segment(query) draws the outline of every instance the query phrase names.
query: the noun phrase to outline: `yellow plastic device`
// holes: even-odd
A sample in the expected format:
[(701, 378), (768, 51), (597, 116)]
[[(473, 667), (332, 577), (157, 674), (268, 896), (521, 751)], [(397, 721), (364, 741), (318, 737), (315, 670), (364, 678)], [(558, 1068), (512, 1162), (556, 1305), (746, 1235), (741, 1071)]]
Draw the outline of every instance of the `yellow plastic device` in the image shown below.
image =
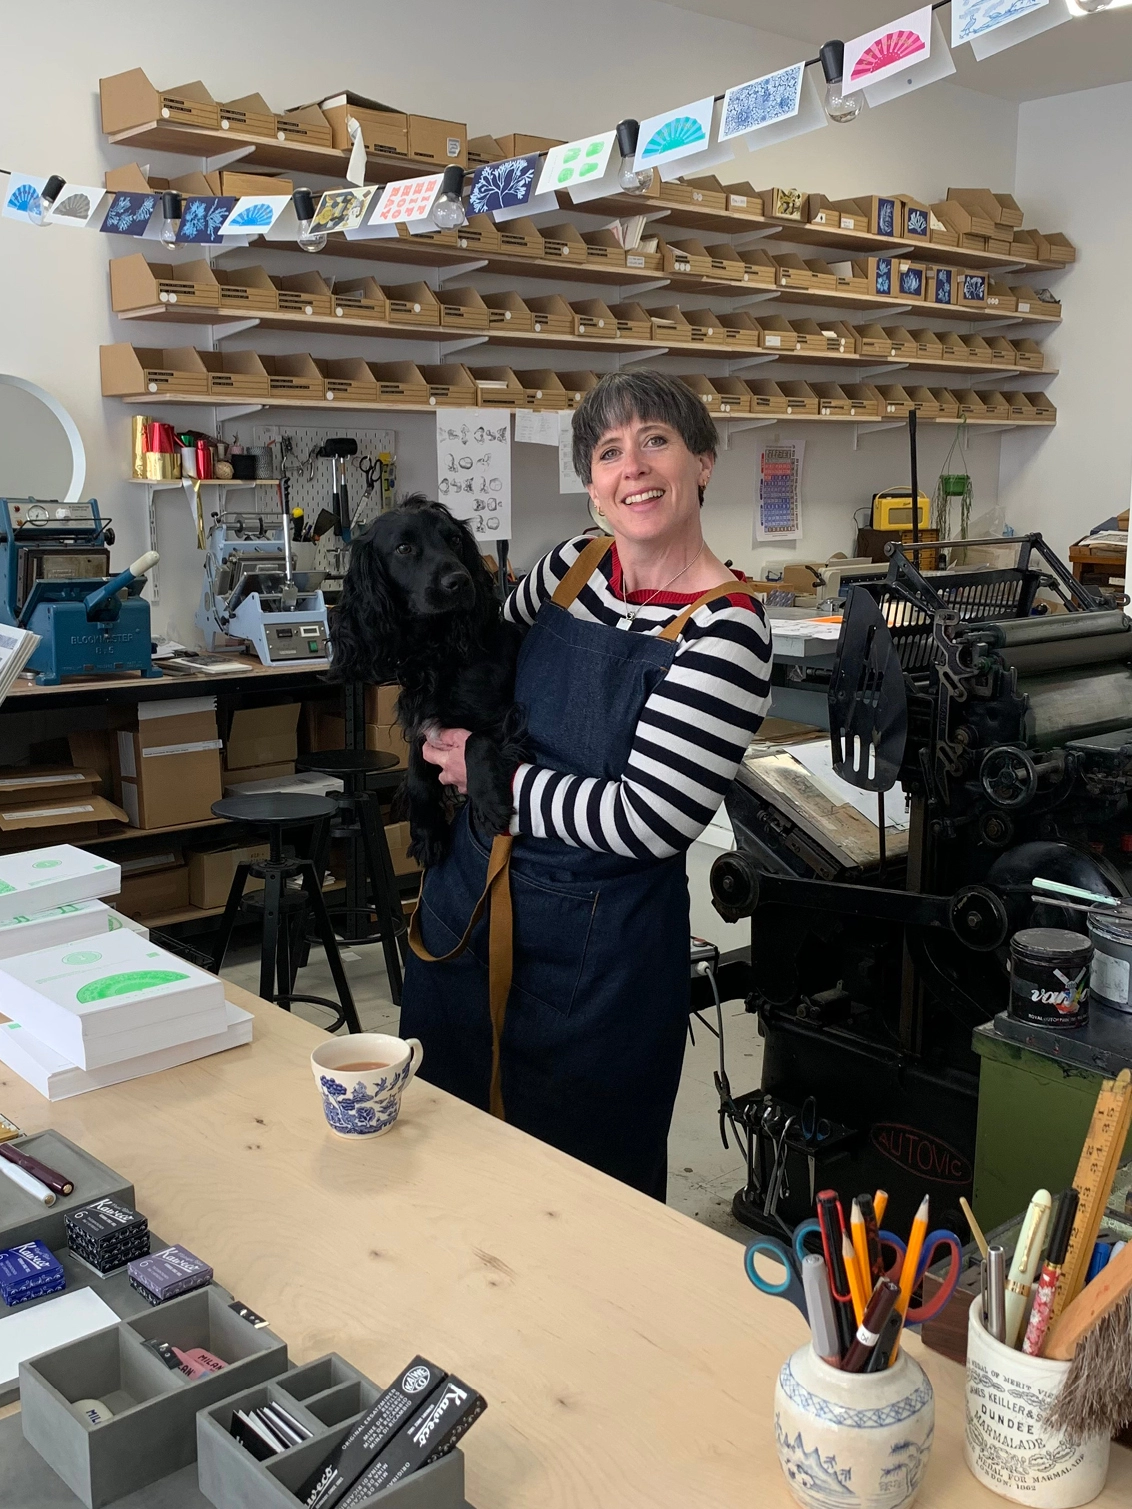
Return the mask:
[[(911, 530), (913, 521), (910, 490), (906, 489), (890, 489), (874, 495), (872, 502), (872, 528), (876, 530)], [(921, 492), (918, 498), (918, 528), (925, 531), (930, 525), (930, 499)]]

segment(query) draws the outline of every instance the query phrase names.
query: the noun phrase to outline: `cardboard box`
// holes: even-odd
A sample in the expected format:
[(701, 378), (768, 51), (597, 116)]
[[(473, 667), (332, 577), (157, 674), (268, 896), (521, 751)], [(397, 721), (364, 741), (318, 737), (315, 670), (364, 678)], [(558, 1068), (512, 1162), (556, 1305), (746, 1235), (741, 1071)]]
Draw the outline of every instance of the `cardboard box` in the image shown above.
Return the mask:
[(829, 266), (835, 277), (835, 291), (838, 295), (856, 297), (870, 297), (873, 292), (865, 265), (849, 260), (832, 262)]
[(102, 825), (128, 823), (127, 814), (124, 810), (99, 795), (78, 793), (62, 798), (35, 798), (12, 802), (0, 801), (0, 834), (19, 836), (14, 841), (22, 848), (26, 848), (29, 835), (49, 834), (54, 843), (78, 843), (91, 841), (98, 838)]
[(895, 259), (889, 256), (852, 260), (852, 277), (865, 280), (865, 292), (870, 295), (882, 296), (891, 296), (895, 293), (896, 269)]
[[(542, 235), (538, 227), (528, 217), (518, 217), (495, 227), (499, 253), (514, 256), (544, 258), (547, 254)], [(583, 249), (577, 253), (579, 262), (585, 259), (584, 245), (578, 235), (577, 240)], [(562, 237), (563, 244), (571, 243), (572, 238)], [(567, 255), (559, 250), (557, 255)], [(480, 217), (471, 217), (478, 222)]]
[(785, 382), (779, 384), (780, 390), (786, 399), (787, 413), (791, 415), (808, 415), (817, 416), (819, 411), (818, 399), (813, 389), (806, 382)]
[(763, 338), (762, 326), (747, 311), (740, 311), (735, 313), (719, 315), (720, 324), (727, 333), (726, 338), (729, 342), (733, 338), (737, 346), (746, 349), (755, 349), (761, 346)]
[(526, 395), (522, 385), (508, 366), (493, 366), (481, 368), (468, 368), (476, 385), (476, 401), (478, 406), (487, 407), (526, 408)]
[(475, 214), (468, 217), (466, 224), (457, 231), (458, 246), (462, 249), (471, 249), (483, 252), (498, 252), (501, 245), (499, 231), (491, 217), (486, 214)]
[(930, 209), (928, 205), (907, 195), (899, 195), (897, 201), (898, 227), (896, 234), (905, 239), (928, 243), (930, 239)]
[(599, 339), (617, 339), (619, 334), (617, 322), (608, 306), (600, 298), (571, 301), (570, 305), (574, 318), (574, 334), (578, 336), (595, 337)]
[[(947, 200), (960, 205), (979, 223), (971, 226), (972, 230), (990, 235), (1000, 223), (1012, 225), (1013, 221), (1004, 221), (1004, 206), (989, 189), (958, 189), (948, 188)], [(1022, 225), (1020, 216), (1016, 223)]]
[(1045, 365), (1044, 351), (1036, 342), (1029, 338), (1016, 338), (1013, 343), (1016, 367), (1037, 370), (1042, 370)]
[(958, 304), (960, 270), (948, 266), (934, 265), (929, 267), (925, 281), (925, 302), (943, 306), (954, 306)]
[(729, 243), (713, 243), (704, 245), (711, 262), (711, 277), (730, 282), (749, 282), (747, 266), (737, 251)]
[[(255, 844), (192, 852), (189, 853), (187, 867), (188, 904), (203, 909), (222, 907), (226, 904), (238, 863), (266, 861), (269, 857), (269, 844)], [(244, 895), (264, 888), (264, 879), (249, 875), (244, 888)]]
[(467, 145), (467, 159), (469, 168), (506, 160), (508, 156), (494, 137), (485, 135), (469, 139)]
[(856, 327), (861, 357), (877, 357), (890, 360), (892, 354), (892, 343), (887, 331), (877, 324), (871, 323)]
[[(295, 187), (293, 179), (268, 174), (226, 170), (203, 174), (207, 187), (203, 192), (210, 192), (217, 196), (239, 197), (257, 195), (290, 195)], [(182, 192), (202, 193), (200, 186), (186, 187)], [(179, 189), (180, 180), (171, 185)]]
[(682, 375), (678, 378), (705, 406), (713, 414), (719, 410), (719, 395), (709, 379), (704, 374)]
[(467, 124), (425, 116), (408, 115), (408, 154), (411, 159), (433, 165), (440, 169), (450, 165), (467, 166)]
[(985, 274), (964, 271), (957, 278), (958, 297), (957, 302), (959, 306), (985, 308), (986, 300), (987, 278)]
[(658, 245), (662, 258), (662, 267), (666, 273), (686, 276), (707, 277), (711, 272), (711, 260), (703, 244), (691, 237), (678, 242), (668, 242), (662, 238), (658, 238)]
[(1017, 295), (1011, 286), (992, 278), (988, 278), (986, 304), (988, 309), (994, 308), (1003, 313), (1015, 312), (1017, 307)]
[(641, 305), (633, 302), (626, 302), (607, 306), (616, 321), (619, 337), (648, 342), (652, 337), (652, 327), (650, 315)]
[(98, 773), (101, 791), (110, 792), (114, 790), (112, 745), (115, 737), (109, 729), (81, 729), (68, 732), (67, 739), (71, 760), (75, 766)]
[(1014, 287), (1017, 303), (1017, 313), (1022, 314), (1038, 314), (1060, 318), (1062, 313), (1061, 303), (1054, 298), (1048, 289), (1037, 290), (1024, 285)]
[(921, 300), (925, 297), (925, 290), (927, 278), (927, 269), (925, 265), (898, 258), (895, 265), (894, 293), (902, 299)]
[(101, 389), (103, 396), (141, 396), (166, 392), (194, 396), (207, 396), (209, 389), (209, 374), (195, 348), (143, 348), (125, 344), (99, 347), (100, 359)]
[(131, 918), (153, 917), (187, 908), (190, 904), (190, 870), (184, 863), (151, 871), (140, 875), (123, 877), (121, 892), (115, 904), (118, 911)]
[(1057, 232), (1040, 233), (1036, 232), (1035, 237), (1039, 258), (1042, 262), (1059, 266), (1071, 264), (1076, 261), (1076, 250), (1074, 246), (1063, 233)]
[(365, 722), (383, 725), (391, 725), (397, 721), (397, 703), (401, 688), (396, 682), (378, 685), (369, 685), (365, 688), (364, 701)]
[(887, 417), (905, 418), (915, 405), (909, 395), (901, 385), (884, 385), (877, 388), (884, 405), (883, 413)]
[(420, 370), (428, 387), (428, 402), (431, 406), (446, 407), (474, 407), (476, 400), (475, 384), (468, 369), (463, 364), (441, 364), (437, 365), (421, 365)]
[(685, 183), (690, 192), (690, 203), (703, 209), (721, 212), (727, 209), (727, 192), (724, 185), (712, 174), (692, 179), (684, 179)]
[(941, 356), (944, 361), (960, 361), (967, 362), (970, 358), (970, 352), (962, 335), (954, 331), (941, 331), (936, 334), (941, 346)]
[(931, 388), (927, 389), (939, 406), (938, 418), (946, 420), (956, 420), (959, 415), (958, 401), (953, 391), (946, 388)]
[(408, 848), (411, 841), (410, 825), (407, 821), (385, 825), (385, 834), (395, 875), (399, 876), (419, 872), (421, 868), (417, 862), (408, 855)]
[(574, 335), (575, 317), (570, 305), (559, 294), (546, 295), (529, 296), (524, 300), (533, 317), (533, 328), (536, 333), (544, 333), (552, 335)]
[(841, 212), (837, 206), (823, 194), (813, 192), (806, 197), (805, 219), (808, 224), (822, 226), (832, 229), (841, 229)]
[(279, 140), (299, 142), (314, 146), (329, 147), (333, 146), (333, 134), (329, 123), (317, 105), (312, 104), (275, 114), (276, 135)]
[(949, 192), (948, 199), (931, 205), (931, 210), (950, 230), (959, 234), (961, 246), (965, 244), (963, 238), (967, 235), (986, 237), (995, 233), (999, 208), (993, 197), (988, 195), (993, 210), (978, 200), (959, 200), (952, 198)]
[(805, 215), (807, 196), (804, 191), (798, 189), (773, 187), (759, 192), (759, 196), (762, 200), (764, 217), (801, 222)]
[(222, 780), (226, 797), (235, 789), (254, 782), (277, 781), (285, 781), (295, 776), (295, 761), (286, 761), (255, 766), (231, 772), (222, 767)]
[(891, 344), (891, 355), (895, 358), (901, 360), (915, 359), (919, 354), (918, 343), (908, 330), (898, 325), (885, 327), (885, 333)]
[(399, 724), (377, 725), (366, 723), (366, 746), (367, 750), (392, 754), (398, 757), (398, 768), (407, 768), (408, 760), (408, 747)]
[(505, 327), (511, 331), (532, 332), (534, 319), (529, 307), (517, 293), (507, 291), (487, 293), (483, 295), (483, 301), (489, 313), (489, 327), (495, 329)]
[(558, 139), (520, 133), (512, 133), (496, 138), (505, 158), (515, 157), (547, 152), (556, 146), (563, 145), (562, 139)]
[(627, 264), (625, 248), (613, 231), (607, 229), (584, 233), (581, 238), (586, 246), (586, 260), (600, 266), (623, 267)]
[(118, 732), (115, 748), (115, 775), (121, 805), (126, 811), (131, 826), (148, 829), (169, 827), (211, 818), (211, 805), (221, 797), (220, 760), (214, 696), (138, 703), (134, 725)]
[(871, 384), (863, 383), (861, 384), (843, 385), (843, 391), (850, 402), (852, 418), (880, 418), (885, 416), (885, 402), (877, 388)]
[(377, 383), (365, 361), (359, 358), (314, 358), (314, 363), (321, 376), (325, 396), (327, 400), (344, 399), (354, 403), (378, 403)]
[[(565, 259), (575, 263), (579, 263), (589, 260), (588, 247), (578, 230), (569, 221), (550, 225), (542, 225), (537, 228), (541, 241), (541, 255), (547, 258)], [(533, 227), (533, 223), (528, 221), (504, 223), (508, 225), (521, 224)]]
[(378, 402), (394, 402), (428, 405), (428, 385), (419, 369), (413, 362), (368, 363), (368, 367), (378, 387)]
[(827, 331), (818, 321), (808, 318), (794, 319), (789, 322), (795, 333), (797, 340), (796, 350), (816, 353), (839, 352), (840, 341), (835, 333)]
[(982, 419), (985, 415), (985, 409), (980, 395), (973, 390), (956, 390), (955, 395), (958, 406), (958, 415), (973, 419)]
[(899, 196), (891, 196), (879, 196), (857, 197), (856, 203), (866, 216), (866, 229), (871, 234), (880, 236), (899, 237), (902, 233), (899, 227)]
[(1012, 254), (1020, 259), (1035, 262), (1040, 261), (1038, 242), (1038, 233), (1033, 230), (1014, 229), (1012, 234), (1011, 247)]
[(470, 287), (460, 288), (443, 288), (438, 295), (441, 326), (470, 330), (487, 330), (491, 321), (488, 308), (478, 291)]
[(1012, 392), (1005, 395), (1010, 402), (1010, 418), (1016, 422), (1033, 423), (1036, 416), (1033, 407), (1022, 393)]
[(367, 154), (379, 157), (393, 157), (406, 158), (409, 154), (409, 119), (403, 112), (387, 109), (370, 109), (346, 102), (322, 107), (322, 113), (331, 130), (333, 147), (346, 151), (351, 150), (352, 144), (347, 125), (348, 116), (356, 119), (361, 129), (361, 135)]
[(1044, 392), (1026, 391), (1023, 395), (1032, 408), (1035, 420), (1039, 422), (1056, 423), (1056, 410), (1052, 403)]
[(515, 376), (524, 390), (526, 407), (539, 411), (561, 411), (568, 407), (565, 390), (556, 373), (549, 369), (515, 370)]
[(333, 291), (333, 311), (335, 316), (341, 318), (362, 319), (385, 323), (389, 323), (389, 304), (384, 290), (376, 280), (369, 276), (359, 279), (336, 281)]
[(309, 316), (327, 317), (331, 315), (334, 302), (330, 287), (317, 271), (311, 270), (303, 273), (271, 276), (271, 280), (277, 290), (278, 305), (279, 311), (299, 313)]
[(273, 312), (279, 309), (279, 290), (264, 268), (257, 265), (230, 269), (217, 267), (209, 269), (218, 285), (220, 307), (226, 309), (238, 309), (252, 313)]
[(440, 304), (432, 290), (422, 280), (400, 285), (386, 285), (383, 290), (387, 302), (388, 318), (391, 323), (425, 325), (439, 328), (441, 321)]
[(308, 396), (319, 402), (325, 401), (328, 396), (325, 379), (318, 365), (308, 354), (278, 355), (264, 353), (260, 355), (260, 360), (268, 375), (271, 396)]
[(302, 709), (303, 748), (305, 752), (339, 751), (345, 748), (345, 720), (341, 710), (341, 703), (332, 699), (304, 702)]
[(0, 768), (0, 804), (7, 806), (18, 804), (88, 797), (96, 792), (101, 782), (100, 774), (95, 770), (59, 765), (32, 764), (27, 766)]
[(155, 122), (168, 121), (183, 125), (214, 130), (220, 130), (220, 108), (200, 80), (161, 91), (154, 88), (141, 68), (135, 69), (99, 80), (102, 131), (109, 136)]
[(711, 384), (719, 396), (719, 413), (725, 414), (750, 413), (752, 408), (752, 395), (746, 385), (738, 377), (724, 377), (716, 376), (711, 379)]
[(644, 237), (636, 247), (625, 249), (625, 264), (627, 268), (636, 271), (661, 271), (663, 266), (663, 256), (656, 248), (659, 238), (653, 237), (646, 246)]
[(188, 275), (185, 264), (150, 262), (140, 252), (127, 257), (112, 259), (109, 265), (112, 309), (116, 312), (126, 312), (166, 304), (215, 310), (219, 303), (219, 291), (215, 278), (199, 284)]
[(781, 254), (774, 259), (777, 265), (779, 286), (833, 292), (836, 288), (836, 276), (831, 270), (819, 271), (809, 264), (795, 253)]
[(1010, 340), (1000, 335), (990, 335), (985, 338), (985, 343), (989, 349), (991, 361), (995, 364), (1010, 368), (1017, 367), (1015, 348)]
[(917, 359), (935, 362), (943, 360), (943, 346), (940, 336), (930, 329), (922, 328), (914, 328), (906, 332), (915, 344), (915, 354)]
[(598, 375), (591, 371), (578, 370), (558, 371), (558, 377), (563, 386), (568, 408), (575, 408), (581, 403), (587, 393), (598, 384)]
[(939, 416), (940, 410), (940, 405), (929, 389), (924, 387), (914, 387), (906, 391), (920, 419), (933, 420)]
[(275, 115), (261, 95), (255, 93), (227, 103), (219, 102), (221, 130), (233, 129), (243, 134), (260, 136), (275, 139), (276, 135)]
[(818, 412), (821, 417), (851, 417), (851, 402), (840, 386), (832, 383), (813, 384), (813, 389), (818, 401)]
[(869, 212), (858, 200), (848, 199), (832, 201), (832, 208), (837, 211), (839, 218), (839, 225), (830, 217), (829, 223), (832, 227), (857, 233), (867, 233), (869, 228)]
[(726, 196), (726, 206), (728, 213), (751, 218), (762, 219), (764, 214), (764, 202), (761, 194), (746, 182), (724, 185)]
[(294, 702), (255, 708), (241, 708), (233, 712), (225, 748), (225, 763), (228, 770), (233, 771), (261, 765), (295, 760), (298, 752), (297, 730), (301, 704)]
[(762, 318), (760, 322), (762, 327), (762, 344), (764, 348), (782, 351), (794, 351), (797, 347), (797, 335), (791, 324), (782, 316), (770, 315)]
[(753, 413), (762, 413), (785, 414), (787, 410), (787, 401), (785, 395), (775, 382), (764, 379), (748, 379), (744, 382), (752, 394), (751, 409)]
[(1011, 409), (1009, 401), (1002, 393), (995, 390), (986, 390), (981, 393), (985, 417), (989, 420), (1007, 421), (1011, 416)]
[(271, 382), (266, 368), (256, 352), (248, 350), (232, 351), (200, 351), (199, 357), (209, 374), (209, 393), (224, 394), (236, 397), (258, 398), (271, 396)]
[(824, 316), (820, 321), (820, 327), (830, 343), (830, 349), (847, 356), (859, 354), (860, 344), (856, 327), (837, 321), (832, 321)]
[(730, 346), (739, 344), (740, 331), (723, 325), (721, 315), (709, 308), (684, 310), (684, 315), (694, 332), (702, 330), (706, 341), (715, 346)]
[(778, 267), (776, 262), (766, 251), (755, 248), (744, 248), (739, 251), (739, 255), (744, 265), (744, 273), (743, 282), (755, 287), (774, 287), (778, 282)]

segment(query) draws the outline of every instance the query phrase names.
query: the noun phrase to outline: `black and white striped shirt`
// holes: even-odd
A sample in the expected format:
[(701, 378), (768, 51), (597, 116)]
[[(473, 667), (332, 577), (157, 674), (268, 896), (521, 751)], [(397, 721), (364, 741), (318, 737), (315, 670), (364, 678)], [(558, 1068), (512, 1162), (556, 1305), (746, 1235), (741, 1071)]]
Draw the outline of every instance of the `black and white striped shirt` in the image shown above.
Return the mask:
[[(671, 667), (643, 706), (623, 778), (613, 781), (568, 774), (527, 763), (519, 766), (514, 778), (512, 833), (557, 838), (569, 844), (641, 859), (669, 857), (686, 849), (712, 818), (770, 704), (771, 634), (760, 603), (739, 592), (733, 598), (721, 597), (696, 611), (680, 635)], [(530, 624), (590, 539), (579, 535), (546, 554), (509, 596), (503, 614), (514, 624)], [(569, 609), (573, 616), (615, 627), (626, 620), (620, 567), (615, 546), (605, 557)], [(649, 592), (629, 594), (628, 601), (643, 604), (626, 631), (656, 635), (698, 595), (663, 592), (645, 606)]]

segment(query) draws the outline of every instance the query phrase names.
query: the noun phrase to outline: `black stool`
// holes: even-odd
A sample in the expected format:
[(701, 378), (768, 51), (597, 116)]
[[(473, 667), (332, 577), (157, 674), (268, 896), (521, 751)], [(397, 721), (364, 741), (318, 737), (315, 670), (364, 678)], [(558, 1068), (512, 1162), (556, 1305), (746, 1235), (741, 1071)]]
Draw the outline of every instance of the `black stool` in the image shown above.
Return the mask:
[[(211, 970), (219, 975), (243, 899), (245, 883), (251, 874), (264, 880), (259, 996), (289, 1009), (294, 1000), (325, 1006), (336, 1014), (331, 1032), (345, 1025), (351, 1033), (362, 1031), (321, 889), (322, 875), (311, 858), (284, 858), (282, 837), (286, 828), (326, 826), (336, 809), (331, 798), (282, 793), (228, 797), (213, 804), (212, 813), (267, 835), (270, 846), (268, 861), (238, 863), (215, 944)], [(308, 903), (311, 908), (338, 994), (338, 1001), (292, 992), (298, 964), (293, 955), (288, 912), (298, 912), (300, 937)], [(288, 894), (287, 881), (302, 878), (302, 897)]]
[[(336, 814), (322, 831), (322, 841), (313, 858), (323, 872), (328, 864), (330, 838), (345, 839), (350, 848), (346, 872), (343, 943), (354, 945), (381, 941), (392, 1001), (400, 1005), (402, 985), (402, 957), (407, 931), (400, 895), (378, 806), (381, 797), (393, 795), (404, 774), (393, 754), (368, 751), (342, 750), (307, 754), (296, 761), (296, 769), (341, 778), (344, 789), (327, 797), (336, 804)], [(370, 902), (367, 898), (367, 882), (378, 924), (378, 933), (369, 933)]]

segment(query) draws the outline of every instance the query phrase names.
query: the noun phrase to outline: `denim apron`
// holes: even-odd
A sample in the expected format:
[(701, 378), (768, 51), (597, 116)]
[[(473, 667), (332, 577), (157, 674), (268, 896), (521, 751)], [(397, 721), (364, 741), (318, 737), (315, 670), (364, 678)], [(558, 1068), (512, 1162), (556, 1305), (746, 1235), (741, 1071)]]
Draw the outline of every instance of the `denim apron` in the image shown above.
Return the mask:
[[(512, 977), (498, 1053), (506, 1121), (658, 1199), (665, 1198), (668, 1131), (680, 1077), (690, 1002), (690, 921), (684, 854), (660, 859), (629, 858), (547, 839), (518, 836), (511, 850)], [(643, 706), (673, 662), (678, 630), (703, 600), (744, 588), (741, 582), (718, 588), (682, 613), (660, 639), (574, 618), (568, 608), (613, 541), (594, 540), (541, 609), (520, 650), (515, 699), (526, 711), (534, 764), (614, 782), (623, 776)], [(421, 1076), (479, 1108), (488, 1110), (492, 1060), (492, 1031), (488, 987), (488, 921), (486, 917), (473, 928), (467, 950), (452, 960), (432, 962), (408, 955), (401, 1009), (401, 1034), (418, 1037), (425, 1048)], [(452, 847), (443, 863), (426, 874), (418, 916), (420, 935), (430, 954), (453, 951), (484, 891), (491, 845), (473, 829), (466, 806), (455, 824)]]

